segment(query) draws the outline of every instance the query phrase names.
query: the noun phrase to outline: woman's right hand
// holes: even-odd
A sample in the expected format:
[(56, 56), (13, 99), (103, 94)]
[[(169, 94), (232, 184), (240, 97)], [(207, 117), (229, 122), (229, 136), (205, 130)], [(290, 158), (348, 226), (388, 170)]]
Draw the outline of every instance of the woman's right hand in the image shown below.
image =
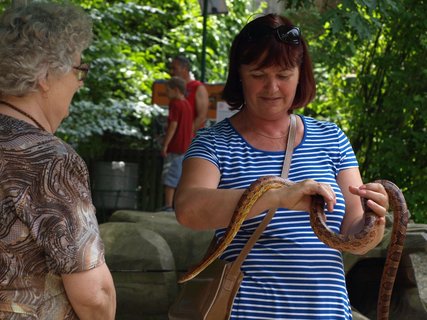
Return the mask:
[(296, 210), (310, 211), (311, 204), (313, 195), (319, 195), (323, 197), (328, 211), (332, 212), (336, 202), (336, 195), (332, 188), (329, 184), (318, 182), (312, 179), (308, 179), (297, 183), (291, 183), (279, 189), (274, 190), (277, 194), (279, 206), (280, 207)]

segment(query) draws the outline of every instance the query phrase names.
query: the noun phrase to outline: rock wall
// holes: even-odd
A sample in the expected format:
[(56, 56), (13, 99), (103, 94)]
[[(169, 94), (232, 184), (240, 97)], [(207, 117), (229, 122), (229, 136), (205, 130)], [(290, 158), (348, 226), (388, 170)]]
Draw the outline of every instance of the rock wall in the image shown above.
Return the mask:
[(191, 265), (197, 263), (203, 256), (213, 236), (211, 231), (199, 232), (188, 229), (178, 224), (173, 213), (159, 212), (123, 211), (114, 212), (109, 221), (100, 225), (100, 233), (105, 245), (106, 259), (114, 280), (117, 294), (117, 309), (116, 320), (168, 320), (167, 311), (178, 291), (177, 277)]

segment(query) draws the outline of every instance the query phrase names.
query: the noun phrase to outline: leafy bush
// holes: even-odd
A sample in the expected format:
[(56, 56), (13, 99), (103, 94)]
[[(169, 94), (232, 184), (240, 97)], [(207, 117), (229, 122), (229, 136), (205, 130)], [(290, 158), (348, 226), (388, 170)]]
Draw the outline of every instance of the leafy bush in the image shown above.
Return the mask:
[(333, 120), (347, 132), (359, 160), (362, 176), (366, 182), (381, 178), (393, 181), (403, 190), (413, 219), (417, 222), (427, 222), (427, 203), (425, 197), (427, 193), (427, 149), (425, 143), (427, 139), (427, 120), (426, 99), (427, 67), (425, 61), (425, 52), (427, 52), (427, 23), (421, 13), (426, 11), (423, 2), (412, 0), (395, 1), (391, 0), (372, 1), (356, 0), (341, 2), (332, 9), (321, 14), (312, 7), (289, 11), (303, 26), (310, 43), (315, 61), (318, 84), (318, 97), (310, 107), (304, 111), (308, 114)]
[[(154, 123), (165, 115), (165, 110), (151, 103), (151, 94), (153, 81), (169, 78), (168, 69), (168, 60), (179, 53), (183, 53), (193, 61), (193, 71), (196, 76), (200, 75), (200, 69), (203, 19), (198, 0), (184, 1), (177, 0), (171, 1), (155, 0), (149, 1), (94, 1), (84, 0), (75, 2), (88, 10), (93, 18), (95, 39), (93, 44), (84, 53), (83, 59), (91, 63), (91, 70), (84, 86), (74, 98), (69, 116), (58, 131), (58, 135), (70, 143), (86, 158), (98, 157), (114, 141), (124, 146), (141, 149), (157, 145), (154, 136), (150, 136)], [(229, 5), (230, 11), (228, 15), (210, 16), (207, 21), (208, 31), (206, 57), (208, 82), (221, 82), (225, 81), (228, 50), (232, 39), (253, 12), (248, 10), (246, 1), (238, 0)]]

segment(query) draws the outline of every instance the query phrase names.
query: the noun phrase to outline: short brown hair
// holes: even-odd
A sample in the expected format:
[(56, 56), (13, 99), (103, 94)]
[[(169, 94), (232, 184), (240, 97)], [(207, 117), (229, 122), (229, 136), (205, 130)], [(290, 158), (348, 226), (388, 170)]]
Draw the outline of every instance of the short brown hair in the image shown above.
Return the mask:
[(301, 35), (299, 45), (289, 44), (277, 40), (271, 31), (271, 36), (268, 35), (258, 38), (254, 42), (251, 38), (251, 32), (264, 28), (268, 28), (273, 29), (284, 25), (292, 29), (293, 25), (290, 20), (282, 16), (275, 14), (269, 14), (257, 18), (247, 24), (234, 39), (231, 48), (229, 56), (229, 72), (222, 96), (225, 101), (230, 105), (232, 110), (239, 109), (244, 103), (244, 98), (242, 85), (240, 79), (239, 70), (241, 65), (248, 64), (257, 63), (259, 67), (268, 67), (274, 65), (280, 65), (287, 69), (299, 67), (299, 82), (296, 91), (295, 97), (290, 110), (292, 110), (306, 106), (315, 96), (315, 82), (313, 72), (311, 59), (309, 55), (307, 45)]
[(180, 77), (175, 76), (173, 77), (167, 81), (166, 85), (170, 88), (173, 89), (178, 88), (178, 89), (181, 93), (185, 95), (186, 91), (186, 84), (185, 80)]
[(186, 70), (191, 71), (191, 63), (189, 59), (182, 55), (178, 55), (174, 57), (173, 57), (172, 61), (177, 61), (180, 65), (180, 66), (185, 68)]

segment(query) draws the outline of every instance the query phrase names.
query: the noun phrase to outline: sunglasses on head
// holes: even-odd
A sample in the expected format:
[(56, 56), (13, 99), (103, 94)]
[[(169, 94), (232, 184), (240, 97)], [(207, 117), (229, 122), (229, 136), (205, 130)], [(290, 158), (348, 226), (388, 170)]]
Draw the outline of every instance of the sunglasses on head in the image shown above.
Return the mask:
[(78, 66), (73, 66), (73, 69), (77, 70), (77, 75), (78, 81), (84, 81), (86, 78), (88, 74), (90, 66), (88, 63), (83, 63), (83, 62)]
[(301, 42), (301, 33), (299, 28), (295, 26), (290, 26), (280, 25), (279, 27), (273, 28), (267, 26), (263, 26), (255, 28), (251, 28), (254, 30), (248, 30), (248, 38), (249, 42), (254, 41), (266, 36), (274, 35), (278, 41), (288, 44), (295, 45), (299, 45)]

